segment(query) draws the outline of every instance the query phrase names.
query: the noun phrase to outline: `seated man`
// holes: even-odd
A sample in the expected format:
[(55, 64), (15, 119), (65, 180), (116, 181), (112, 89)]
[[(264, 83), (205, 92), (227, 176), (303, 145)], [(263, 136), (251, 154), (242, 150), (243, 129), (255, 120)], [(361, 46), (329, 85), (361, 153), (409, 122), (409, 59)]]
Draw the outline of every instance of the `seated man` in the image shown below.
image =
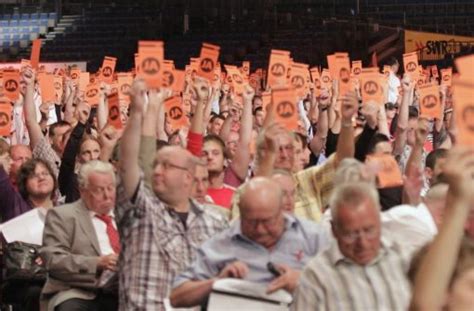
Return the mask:
[[(197, 257), (193, 264), (175, 280), (174, 287), (170, 297), (172, 305), (176, 307), (187, 307), (201, 304), (205, 302), (212, 289), (214, 281), (219, 278), (238, 278), (261, 283), (269, 283), (268, 288), (269, 293), (278, 289), (285, 289), (291, 292), (295, 288), (299, 278), (300, 270), (308, 260), (326, 245), (327, 241), (318, 224), (298, 219), (284, 212), (282, 206), (282, 190), (276, 182), (264, 177), (257, 177), (248, 182), (244, 187), (239, 205), (241, 218), (233, 223), (231, 227), (204, 243), (197, 253)], [(269, 270), (267, 266), (271, 262), (282, 276), (278, 277)]]
[(96, 285), (103, 270), (115, 270), (120, 247), (119, 238), (114, 219), (113, 209), (115, 205), (116, 192), (114, 171), (111, 164), (95, 160), (82, 165), (78, 178), (81, 199), (73, 203), (64, 205), (50, 210), (46, 217), (42, 248), (40, 254), (48, 271), (48, 277), (42, 292), (42, 309), (59, 311), (64, 310), (117, 310), (117, 300), (114, 295), (105, 293), (99, 290)]
[(410, 290), (406, 276), (410, 262), (412, 250), (399, 244), (389, 235), (381, 235), (380, 206), (377, 191), (374, 186), (360, 182), (343, 184), (334, 190), (330, 203), (332, 221), (331, 223), (333, 234), (338, 243), (333, 243), (330, 248), (319, 254), (309, 262), (303, 271), (291, 310), (406, 310), (410, 299)]

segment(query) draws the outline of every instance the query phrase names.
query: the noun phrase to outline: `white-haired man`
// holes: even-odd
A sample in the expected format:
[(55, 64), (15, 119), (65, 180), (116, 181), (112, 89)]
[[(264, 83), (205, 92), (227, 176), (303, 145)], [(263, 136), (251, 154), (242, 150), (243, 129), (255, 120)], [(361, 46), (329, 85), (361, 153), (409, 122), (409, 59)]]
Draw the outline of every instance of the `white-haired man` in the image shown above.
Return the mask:
[(116, 195), (116, 184), (114, 170), (111, 164), (94, 160), (83, 165), (80, 170), (78, 178), (81, 199), (75, 202), (57, 207), (49, 211), (46, 218), (43, 239), (43, 244), (40, 254), (48, 271), (48, 277), (42, 292), (42, 310), (117, 310), (117, 298), (115, 294), (101, 292), (97, 287), (97, 282), (103, 270), (115, 270), (120, 249), (120, 244), (113, 213)]

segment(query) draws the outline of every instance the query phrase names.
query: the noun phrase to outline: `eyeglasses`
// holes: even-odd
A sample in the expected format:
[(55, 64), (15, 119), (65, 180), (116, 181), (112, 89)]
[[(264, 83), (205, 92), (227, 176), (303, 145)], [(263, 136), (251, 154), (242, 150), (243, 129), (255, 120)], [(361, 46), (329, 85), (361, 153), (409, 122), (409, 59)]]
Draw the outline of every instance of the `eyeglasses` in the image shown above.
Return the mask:
[(367, 239), (373, 239), (377, 237), (379, 230), (375, 227), (368, 227), (370, 228), (365, 228), (357, 231), (349, 232), (340, 232), (340, 236), (343, 242), (348, 243), (348, 244), (353, 243), (358, 239), (364, 237)]
[(37, 179), (44, 178), (52, 175), (48, 172), (41, 172), (39, 173), (34, 173), (30, 175), (30, 178), (33, 179)]
[(158, 162), (160, 161), (155, 161), (154, 164), (154, 168), (155, 168), (160, 165), (161, 165), (162, 169), (164, 170), (168, 170), (172, 168), (185, 171), (189, 171), (190, 170), (186, 167), (174, 164), (169, 162), (170, 161), (166, 161)]

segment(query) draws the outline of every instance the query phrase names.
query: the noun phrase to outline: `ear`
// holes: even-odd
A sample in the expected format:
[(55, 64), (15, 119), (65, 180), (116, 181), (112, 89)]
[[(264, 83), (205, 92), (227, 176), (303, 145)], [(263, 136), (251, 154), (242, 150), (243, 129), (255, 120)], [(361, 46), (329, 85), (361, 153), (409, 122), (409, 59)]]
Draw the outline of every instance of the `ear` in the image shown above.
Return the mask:
[(427, 177), (427, 179), (432, 179), (433, 177), (433, 170), (431, 168), (427, 167), (425, 167), (424, 172), (425, 177)]

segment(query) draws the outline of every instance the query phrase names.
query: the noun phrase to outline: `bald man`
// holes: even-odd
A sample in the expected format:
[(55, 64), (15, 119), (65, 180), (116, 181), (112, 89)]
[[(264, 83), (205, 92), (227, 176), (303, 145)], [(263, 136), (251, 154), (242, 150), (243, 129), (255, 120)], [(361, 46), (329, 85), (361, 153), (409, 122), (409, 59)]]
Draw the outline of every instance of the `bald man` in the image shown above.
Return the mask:
[[(118, 203), (115, 211), (121, 235), (122, 248), (119, 264), (119, 310), (164, 310), (164, 299), (168, 296), (173, 279), (193, 261), (197, 249), (201, 244), (228, 226), (225, 218), (205, 208), (191, 198), (192, 189), (196, 167), (196, 161), (190, 152), (178, 146), (167, 146), (160, 149), (156, 154), (152, 170), (151, 189), (145, 185), (144, 176), (138, 164), (138, 157), (145, 104), (146, 87), (143, 81), (137, 80), (132, 87), (132, 91), (129, 119), (120, 144), (120, 174), (121, 180), (118, 190)], [(150, 91), (150, 95), (164, 99), (162, 95), (157, 95), (155, 91)]]
[[(212, 290), (213, 283), (219, 278), (238, 278), (254, 282), (268, 284), (268, 291), (272, 292), (282, 288), (292, 293), (298, 282), (300, 271), (309, 259), (317, 254), (322, 248), (326, 247), (327, 240), (319, 225), (295, 218), (283, 210), (283, 193), (277, 182), (265, 177), (258, 177), (251, 180), (244, 186), (239, 206), (241, 217), (228, 229), (204, 243), (198, 251), (196, 259), (191, 266), (176, 279), (171, 294), (171, 304), (175, 307), (188, 307), (203, 304)], [(279, 271), (282, 276), (277, 277), (268, 270), (267, 265), (270, 261)]]

